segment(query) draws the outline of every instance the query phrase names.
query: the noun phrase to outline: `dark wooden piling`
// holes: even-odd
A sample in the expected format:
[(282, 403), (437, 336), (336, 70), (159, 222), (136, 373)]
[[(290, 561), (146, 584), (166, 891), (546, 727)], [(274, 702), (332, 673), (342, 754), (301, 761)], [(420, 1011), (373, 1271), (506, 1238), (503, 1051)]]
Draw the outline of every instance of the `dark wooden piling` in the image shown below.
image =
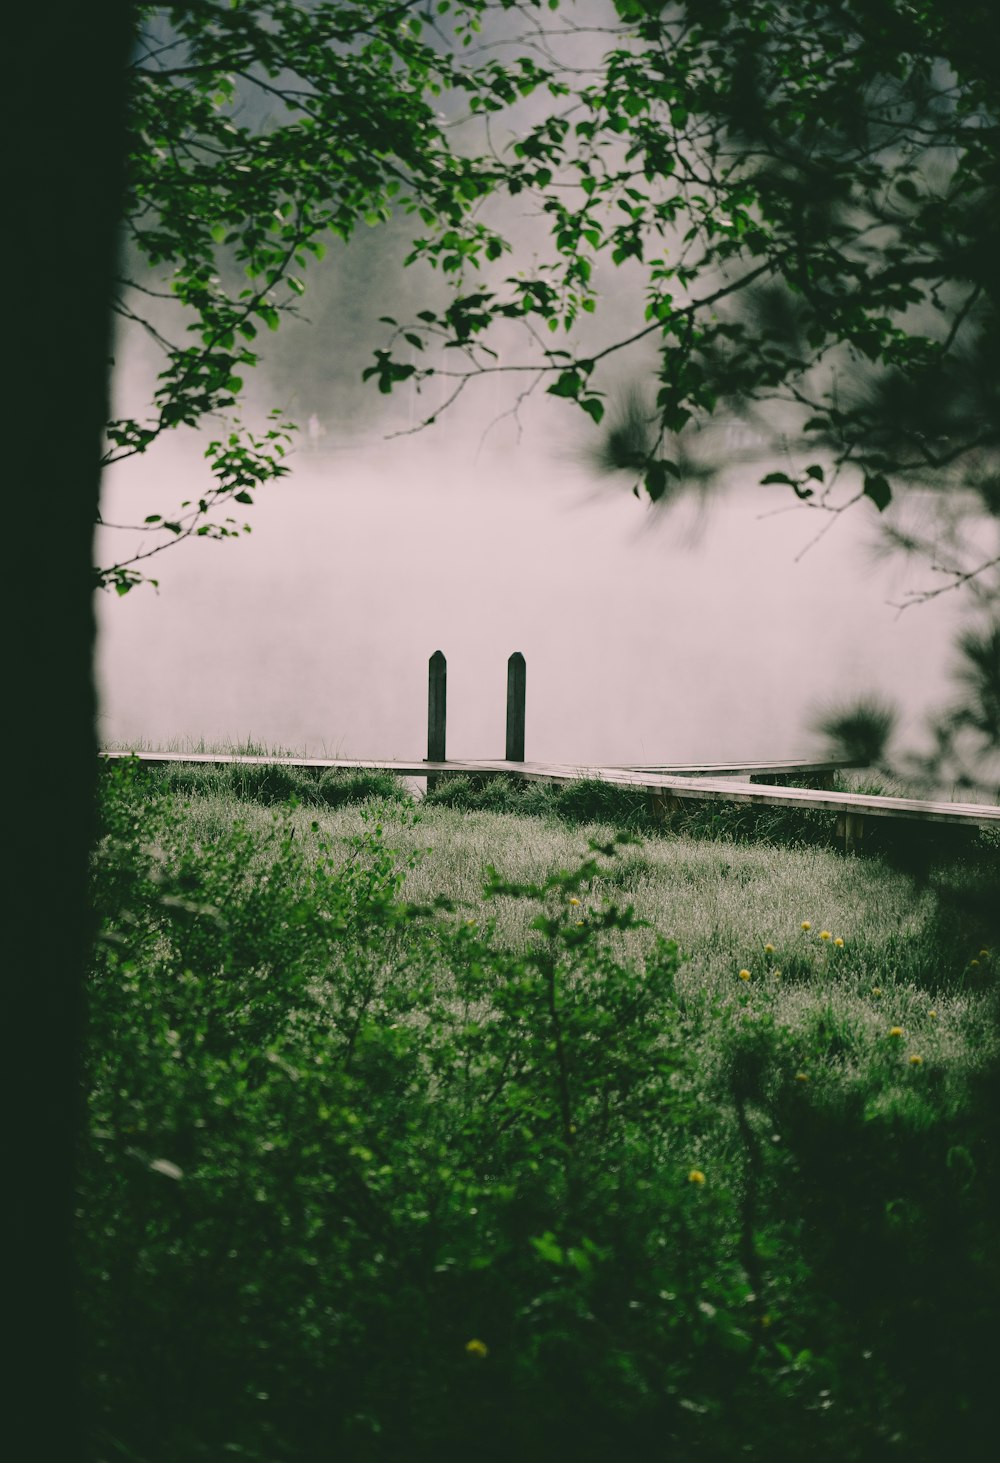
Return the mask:
[[(446, 713), (447, 691), (447, 665), (445, 655), (439, 649), (429, 658), (428, 673), (428, 713), (427, 762), (442, 762), (446, 760)], [(431, 790), (439, 780), (428, 774), (427, 789)]]
[(523, 762), (525, 758), (525, 710), (526, 688), (526, 663), (522, 653), (514, 652), (508, 659), (505, 757), (507, 761)]

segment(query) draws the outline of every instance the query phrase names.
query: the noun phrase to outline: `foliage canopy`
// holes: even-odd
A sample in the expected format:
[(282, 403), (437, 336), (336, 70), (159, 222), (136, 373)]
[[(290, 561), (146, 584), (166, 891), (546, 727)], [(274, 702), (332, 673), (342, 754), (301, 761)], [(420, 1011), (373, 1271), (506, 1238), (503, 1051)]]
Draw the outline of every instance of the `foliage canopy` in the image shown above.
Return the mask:
[[(658, 346), (657, 384), (645, 431), (629, 430), (625, 467), (653, 501), (664, 497), (683, 473), (686, 438), (714, 416), (741, 414), (784, 464), (765, 477), (824, 507), (867, 498), (881, 511), (901, 484), (971, 487), (990, 513), (1000, 505), (997, 459), (1000, 382), (1000, 84), (994, 68), (1000, 17), (987, 0), (740, 0), (668, 5), (632, 0), (542, 6), (535, 0), (363, 0), (350, 4), (195, 0), (146, 9), (132, 67), (132, 146), (127, 235), (135, 267), (123, 284), (119, 313), (142, 322), (165, 352), (152, 418), (111, 423), (109, 462), (144, 451), (168, 429), (237, 408), (260, 328), (274, 329), (305, 288), (302, 273), (330, 233), (341, 239), (402, 209), (418, 231), (409, 257), (432, 265), (454, 285), (447, 302), (396, 322), (367, 373), (386, 394), (402, 382), (444, 378), (449, 403), (479, 375), (508, 372), (603, 419), (602, 362), (645, 341)], [(155, 545), (103, 573), (123, 593), (140, 576), (136, 562), (177, 536), (237, 532), (232, 520), (212, 526), (211, 509), (282, 473), (290, 425), (278, 417), (262, 432), (224, 431), (207, 451), (215, 487), (173, 520), (148, 523)], [(500, 207), (514, 196), (533, 205), (548, 235), (545, 249), (510, 270)], [(597, 276), (607, 263), (635, 278), (636, 318), (603, 320)], [(167, 300), (186, 317), (185, 344), (167, 338)], [(150, 292), (149, 267), (167, 272), (166, 300)], [(969, 571), (957, 561), (942, 565), (949, 584)], [(511, 323), (524, 327), (523, 347), (509, 345)]]

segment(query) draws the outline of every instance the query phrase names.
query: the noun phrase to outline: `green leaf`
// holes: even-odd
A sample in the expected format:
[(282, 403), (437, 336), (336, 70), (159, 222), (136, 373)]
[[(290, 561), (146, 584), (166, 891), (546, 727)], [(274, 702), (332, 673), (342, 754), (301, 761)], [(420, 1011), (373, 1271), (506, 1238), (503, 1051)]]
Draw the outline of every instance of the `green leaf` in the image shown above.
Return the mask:
[(573, 368), (562, 372), (556, 380), (548, 388), (548, 393), (558, 397), (576, 399), (583, 384), (583, 379), (578, 371)]
[(652, 502), (658, 502), (665, 495), (667, 488), (668, 466), (666, 462), (661, 460), (651, 463), (646, 472), (644, 480), (644, 486)]
[(891, 486), (883, 474), (865, 475), (863, 491), (865, 496), (872, 501), (880, 512), (884, 511), (891, 501), (892, 495)]
[(560, 1265), (564, 1264), (564, 1252), (562, 1248), (557, 1242), (554, 1234), (550, 1231), (546, 1231), (541, 1237), (531, 1237), (530, 1242), (535, 1251), (541, 1259), (551, 1264)]

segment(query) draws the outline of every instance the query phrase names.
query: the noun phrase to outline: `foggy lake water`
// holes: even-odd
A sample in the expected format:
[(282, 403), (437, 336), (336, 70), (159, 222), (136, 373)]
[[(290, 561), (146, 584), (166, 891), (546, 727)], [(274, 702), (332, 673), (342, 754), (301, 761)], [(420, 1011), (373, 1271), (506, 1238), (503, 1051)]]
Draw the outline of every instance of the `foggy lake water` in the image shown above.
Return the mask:
[[(875, 560), (869, 549), (876, 515), (866, 502), (844, 516), (797, 561), (825, 520), (805, 509), (776, 513), (793, 502), (787, 490), (755, 488), (756, 474), (701, 512), (690, 502), (653, 515), (626, 490), (597, 489), (580, 465), (511, 446), (480, 453), (417, 437), (353, 451), (297, 454), (290, 478), (264, 491), (248, 514), (254, 534), (235, 542), (180, 544), (154, 562), (162, 587), (99, 600), (100, 735), (105, 744), (255, 741), (312, 755), (423, 757), (426, 745), (426, 660), (438, 648), (448, 660), (448, 751), (450, 756), (503, 756), (506, 657), (519, 649), (527, 660), (527, 757), (575, 764), (803, 757), (818, 747), (807, 726), (815, 705), (873, 690), (897, 699), (903, 708), (903, 738), (917, 741), (923, 715), (946, 697), (950, 646), (962, 609), (954, 595), (899, 613), (888, 602), (909, 585), (906, 570)], [(120, 506), (135, 489), (109, 478), (105, 516), (164, 509), (164, 479), (142, 484), (142, 508)], [(175, 456), (171, 468), (181, 487), (198, 460)]]

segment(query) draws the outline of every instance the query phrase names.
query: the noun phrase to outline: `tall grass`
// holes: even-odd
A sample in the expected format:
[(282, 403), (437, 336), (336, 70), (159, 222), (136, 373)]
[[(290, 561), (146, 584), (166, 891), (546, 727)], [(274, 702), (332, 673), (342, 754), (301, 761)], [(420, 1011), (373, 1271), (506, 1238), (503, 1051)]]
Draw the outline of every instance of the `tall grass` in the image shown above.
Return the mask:
[(273, 806), (274, 788), (156, 778), (124, 766), (105, 777), (93, 894), (101, 926), (89, 985), (88, 1128), (79, 1181), (81, 1298), (94, 1457), (168, 1463), (235, 1456), (263, 1461), (582, 1458), (882, 1460), (992, 1457), (992, 1344), (1000, 1282), (993, 1224), (1000, 1189), (994, 857), (984, 850), (908, 871), (816, 848), (659, 835), (624, 843), (607, 823), (380, 798)]

